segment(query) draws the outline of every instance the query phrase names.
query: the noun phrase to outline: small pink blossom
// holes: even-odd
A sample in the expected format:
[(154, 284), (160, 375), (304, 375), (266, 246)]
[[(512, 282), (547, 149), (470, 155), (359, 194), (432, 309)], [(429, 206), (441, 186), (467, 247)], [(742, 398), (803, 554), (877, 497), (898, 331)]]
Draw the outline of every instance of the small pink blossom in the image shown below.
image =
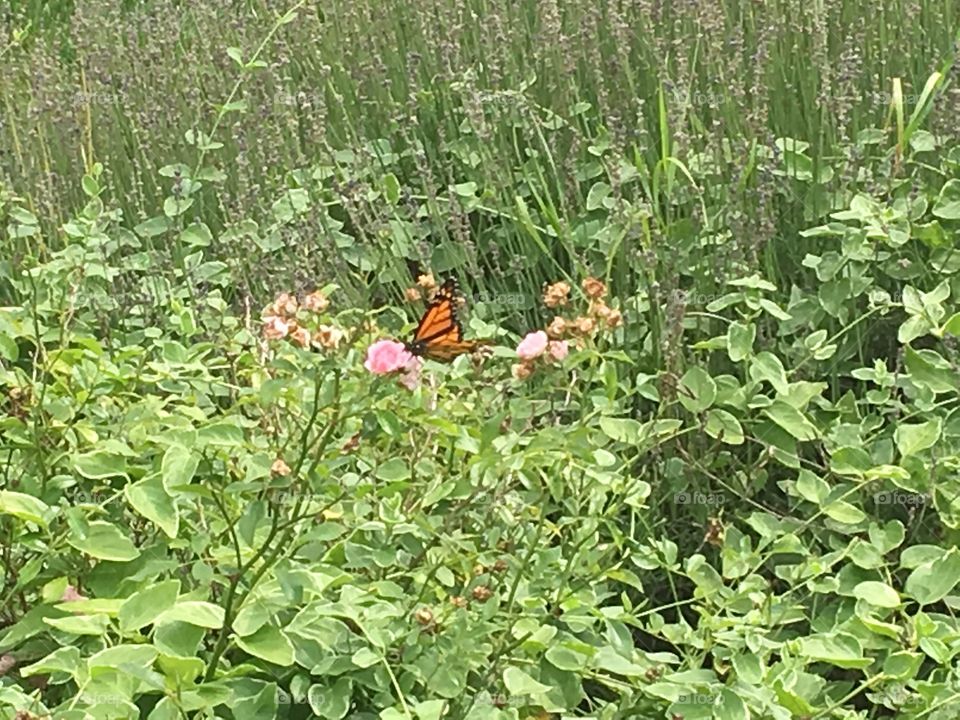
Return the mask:
[(382, 375), (408, 369), (414, 362), (415, 358), (402, 343), (389, 340), (382, 340), (374, 343), (368, 349), (364, 367), (369, 371), (375, 374)]
[(411, 362), (406, 366), (404, 374), (400, 379), (400, 383), (409, 390), (415, 390), (419, 383), (422, 364), (421, 358), (413, 357)]
[(315, 291), (305, 297), (302, 307), (308, 310), (322, 313), (329, 307), (329, 301), (323, 293), (319, 291)]
[(547, 347), (548, 339), (547, 332), (539, 331), (528, 333), (519, 344), (516, 351), (518, 356), (524, 360), (533, 360), (542, 354)]
[(547, 352), (555, 361), (561, 361), (568, 355), (569, 349), (568, 341), (551, 341), (548, 343)]
[(310, 331), (306, 328), (302, 327), (297, 327), (291, 335), (291, 339), (298, 345), (303, 348), (307, 348), (310, 346), (312, 339)]
[(63, 593), (61, 600), (64, 601), (75, 601), (88, 599), (80, 593), (73, 585), (67, 585)]
[(290, 330), (290, 324), (285, 320), (278, 316), (274, 315), (266, 318), (264, 322), (263, 333), (265, 338), (271, 340), (278, 340), (286, 337)]

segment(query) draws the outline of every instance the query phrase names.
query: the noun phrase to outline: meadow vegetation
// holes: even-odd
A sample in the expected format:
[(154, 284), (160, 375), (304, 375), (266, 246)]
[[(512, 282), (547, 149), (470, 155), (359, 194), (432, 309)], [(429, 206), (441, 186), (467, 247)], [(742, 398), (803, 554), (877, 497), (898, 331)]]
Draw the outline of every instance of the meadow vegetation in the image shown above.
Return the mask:
[[(0, 0), (0, 719), (247, 718), (397, 720), (906, 718), (952, 720), (960, 714), (960, 68), (960, 8), (954, 0), (801, 2), (602, 0), (56, 1)], [(493, 340), (492, 355), (424, 365), (416, 381), (369, 371), (368, 347), (386, 338), (408, 338), (432, 284), (454, 275), (466, 293), (465, 335)], [(552, 342), (545, 351), (529, 334), (544, 331)]]

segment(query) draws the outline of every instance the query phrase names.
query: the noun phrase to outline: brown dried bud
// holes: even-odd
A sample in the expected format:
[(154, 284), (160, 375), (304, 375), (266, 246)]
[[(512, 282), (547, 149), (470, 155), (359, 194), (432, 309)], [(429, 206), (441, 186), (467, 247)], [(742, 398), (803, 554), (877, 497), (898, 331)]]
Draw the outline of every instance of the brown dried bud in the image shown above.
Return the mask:
[(546, 307), (552, 308), (562, 306), (567, 304), (568, 297), (571, 289), (569, 284), (562, 280), (547, 287), (544, 292), (543, 298), (543, 302)]
[(426, 626), (431, 625), (434, 621), (434, 616), (432, 612), (429, 608), (423, 607), (416, 610), (414, 614), (415, 620), (421, 625)]
[(588, 277), (582, 281), (582, 287), (588, 298), (597, 299), (604, 297), (607, 293), (607, 289), (603, 282), (596, 278), (592, 277)]
[(483, 602), (487, 600), (492, 596), (492, 592), (489, 587), (485, 586), (478, 586), (473, 589), (472, 594), (473, 598), (478, 601)]

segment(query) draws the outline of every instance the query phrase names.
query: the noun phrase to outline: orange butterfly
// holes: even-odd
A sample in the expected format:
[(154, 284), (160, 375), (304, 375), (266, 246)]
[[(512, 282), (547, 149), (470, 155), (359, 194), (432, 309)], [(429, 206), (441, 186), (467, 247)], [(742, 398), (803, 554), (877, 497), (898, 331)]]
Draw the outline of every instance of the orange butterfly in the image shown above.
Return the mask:
[(406, 346), (408, 351), (413, 355), (443, 362), (449, 362), (460, 355), (473, 352), (480, 346), (492, 344), (490, 340), (464, 340), (462, 327), (458, 317), (459, 290), (455, 278), (448, 278), (442, 285), (433, 299), (428, 304), (411, 341)]

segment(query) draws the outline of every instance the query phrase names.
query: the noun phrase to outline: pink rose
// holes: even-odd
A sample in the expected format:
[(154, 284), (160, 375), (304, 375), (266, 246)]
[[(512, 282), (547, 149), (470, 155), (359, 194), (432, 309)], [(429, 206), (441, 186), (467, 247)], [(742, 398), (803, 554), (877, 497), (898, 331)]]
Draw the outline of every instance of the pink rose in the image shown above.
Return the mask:
[(369, 346), (364, 366), (367, 370), (375, 374), (382, 375), (408, 369), (414, 362), (415, 358), (402, 343), (390, 340), (380, 340)]
[(290, 326), (288, 322), (276, 315), (265, 318), (263, 331), (264, 337), (271, 340), (278, 340), (286, 337), (290, 330)]
[(548, 344), (547, 350), (551, 357), (556, 361), (561, 361), (568, 355), (569, 349), (568, 342), (564, 340), (565, 341), (550, 341)]
[(528, 333), (519, 344), (516, 351), (518, 356), (524, 360), (533, 360), (542, 354), (547, 347), (548, 341), (548, 336), (543, 330), (539, 331)]

